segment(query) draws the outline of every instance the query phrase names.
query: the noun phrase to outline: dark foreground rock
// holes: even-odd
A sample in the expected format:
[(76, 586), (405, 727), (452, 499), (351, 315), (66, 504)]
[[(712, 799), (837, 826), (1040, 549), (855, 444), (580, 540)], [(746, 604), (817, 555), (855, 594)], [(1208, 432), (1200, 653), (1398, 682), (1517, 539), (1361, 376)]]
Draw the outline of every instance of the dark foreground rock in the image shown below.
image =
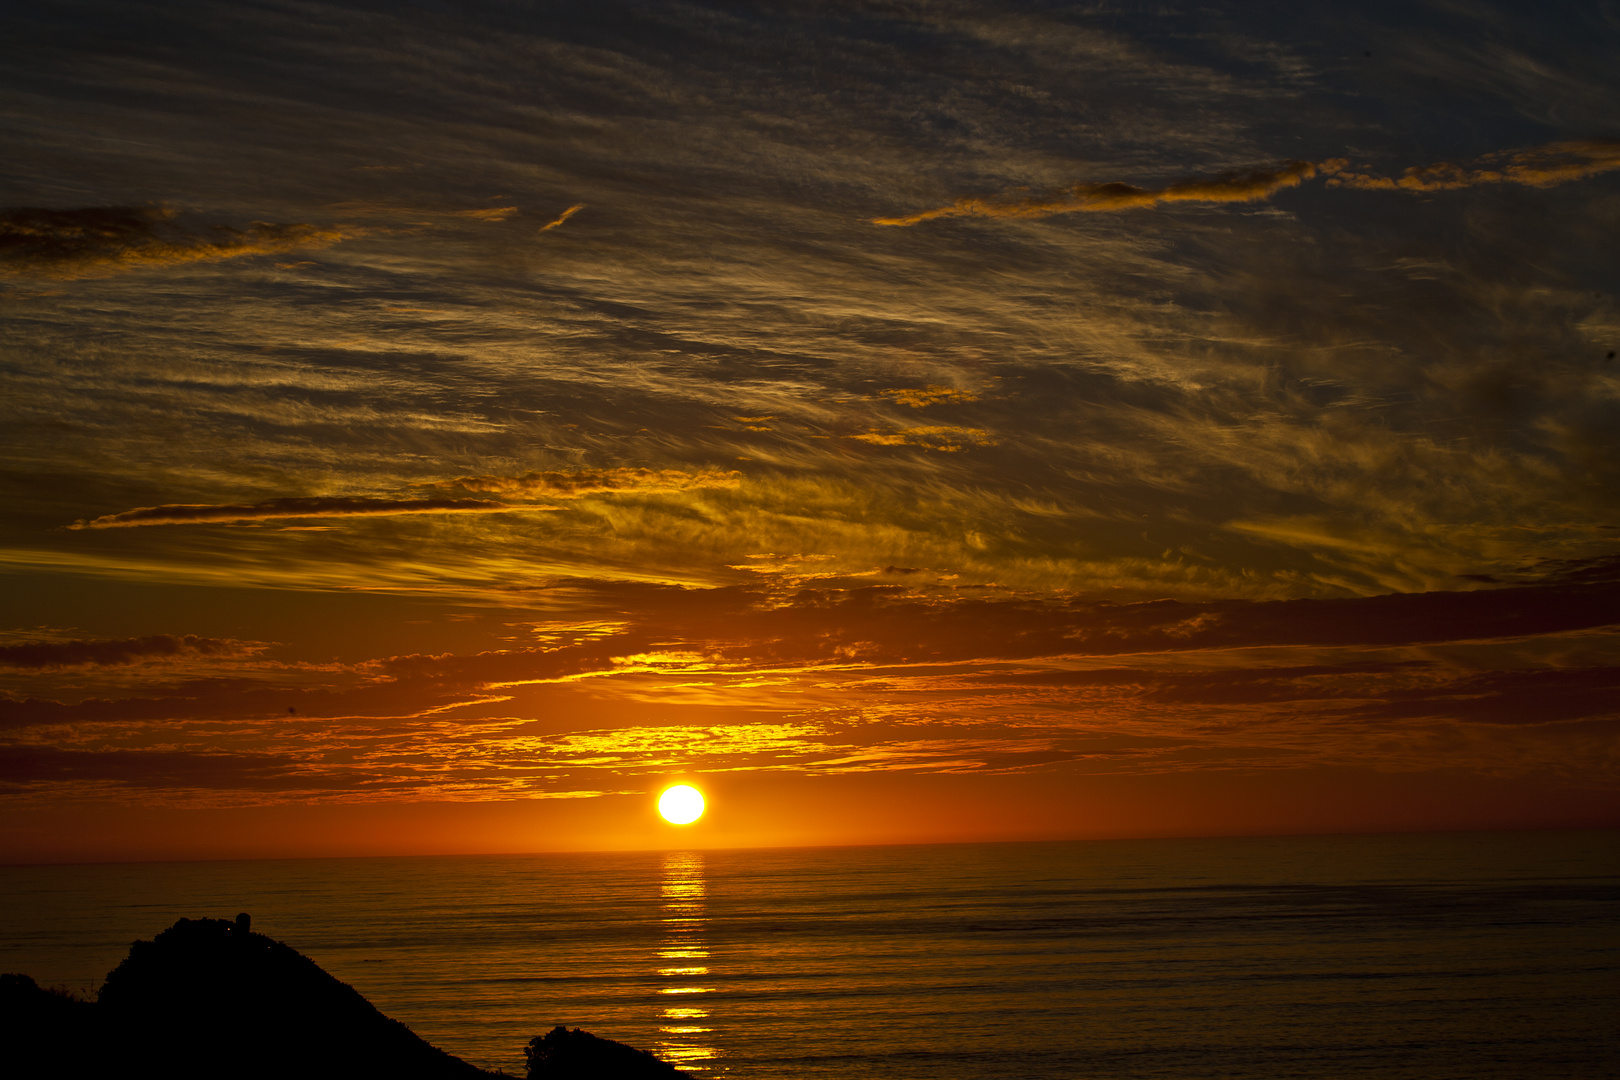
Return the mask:
[(485, 1080), (488, 1074), (426, 1043), (401, 1023), (385, 1016), (357, 992), (288, 946), (224, 920), (181, 920), (149, 942), (137, 941), (100, 990), (97, 1005), (119, 1052), (159, 1063), (185, 1076), (228, 1076), (268, 1080), (295, 1076), (350, 1077), (420, 1077), (424, 1080)]
[(644, 1051), (576, 1029), (571, 1030), (559, 1025), (545, 1035), (534, 1038), (525, 1049), (529, 1080), (672, 1080), (690, 1079), (690, 1075)]
[[(363, 996), (290, 947), (249, 930), (245, 917), (236, 921), (183, 919), (151, 941), (136, 941), (126, 959), (110, 973), (94, 1004), (39, 986), (26, 975), (0, 975), (0, 1074), (17, 1077), (160, 1076), (170, 1080), (484, 1080), (494, 1076), (434, 1047), (376, 1009)], [(618, 1043), (560, 1027), (530, 1043), (531, 1076), (557, 1080), (666, 1080), (688, 1076), (658, 1059)]]

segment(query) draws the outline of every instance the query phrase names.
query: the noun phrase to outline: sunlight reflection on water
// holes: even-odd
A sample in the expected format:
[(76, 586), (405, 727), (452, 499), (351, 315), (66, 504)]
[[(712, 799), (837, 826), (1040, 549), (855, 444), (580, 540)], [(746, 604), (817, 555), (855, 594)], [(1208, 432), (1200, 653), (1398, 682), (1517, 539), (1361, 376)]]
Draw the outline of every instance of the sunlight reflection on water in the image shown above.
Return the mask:
[[(664, 857), (661, 890), (661, 939), (658, 961), (706, 959), (710, 956), (707, 939), (705, 856), (699, 852), (671, 853)], [(659, 1032), (662, 1037), (655, 1048), (656, 1055), (692, 1073), (708, 1070), (702, 1063), (719, 1057), (713, 1028), (675, 1021), (713, 1021), (707, 1009), (687, 1007), (663, 1008)], [(689, 979), (710, 974), (709, 966), (672, 966), (656, 968), (659, 977)], [(689, 985), (660, 986), (659, 995), (706, 994), (713, 988)]]

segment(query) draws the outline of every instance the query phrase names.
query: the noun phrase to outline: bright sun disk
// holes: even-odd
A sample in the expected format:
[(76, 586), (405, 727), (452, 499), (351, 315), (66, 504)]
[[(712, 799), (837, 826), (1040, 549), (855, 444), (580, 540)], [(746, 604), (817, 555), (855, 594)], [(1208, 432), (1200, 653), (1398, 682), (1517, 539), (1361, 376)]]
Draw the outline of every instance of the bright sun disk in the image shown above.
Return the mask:
[(680, 825), (689, 824), (697, 820), (704, 813), (705, 803), (702, 793), (690, 785), (676, 785), (665, 790), (659, 798), (658, 807), (660, 815), (670, 823)]

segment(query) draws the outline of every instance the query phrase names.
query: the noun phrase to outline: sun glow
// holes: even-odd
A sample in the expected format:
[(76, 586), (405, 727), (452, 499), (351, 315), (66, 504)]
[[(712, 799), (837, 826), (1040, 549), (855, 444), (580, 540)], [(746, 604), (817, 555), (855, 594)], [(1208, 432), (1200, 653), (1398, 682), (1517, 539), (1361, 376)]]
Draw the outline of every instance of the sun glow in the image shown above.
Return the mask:
[(676, 785), (667, 789), (661, 794), (658, 804), (659, 812), (664, 819), (672, 824), (683, 825), (693, 823), (704, 813), (705, 803), (703, 796), (697, 789), (689, 785)]

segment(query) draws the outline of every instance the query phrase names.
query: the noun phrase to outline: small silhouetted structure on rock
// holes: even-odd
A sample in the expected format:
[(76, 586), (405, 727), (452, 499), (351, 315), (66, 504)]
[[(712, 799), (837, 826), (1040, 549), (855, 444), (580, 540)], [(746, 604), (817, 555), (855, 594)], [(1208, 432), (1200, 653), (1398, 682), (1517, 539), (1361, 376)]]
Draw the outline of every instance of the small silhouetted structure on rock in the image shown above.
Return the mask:
[(545, 1035), (534, 1038), (524, 1050), (530, 1080), (692, 1080), (691, 1075), (647, 1053), (618, 1042), (598, 1037), (579, 1029), (570, 1030), (560, 1024)]
[(251, 915), (248, 913), (240, 913), (235, 917), (234, 924), (237, 930), (243, 933), (249, 933), (251, 930)]

